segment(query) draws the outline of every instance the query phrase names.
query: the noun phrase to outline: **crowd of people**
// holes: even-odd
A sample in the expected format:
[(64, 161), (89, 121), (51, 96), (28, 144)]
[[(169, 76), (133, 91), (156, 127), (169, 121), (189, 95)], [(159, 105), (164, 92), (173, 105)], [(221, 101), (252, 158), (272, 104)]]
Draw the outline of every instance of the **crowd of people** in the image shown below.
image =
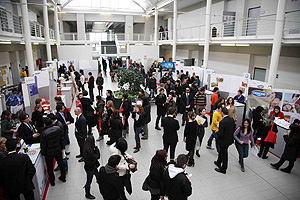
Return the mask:
[[(106, 89), (106, 99), (103, 98), (104, 80), (101, 72), (95, 80), (91, 72), (88, 73), (89, 77), (87, 84), (82, 72), (76, 72), (72, 66), (68, 70), (62, 65), (58, 72), (67, 75), (74, 70), (74, 80), (79, 90), (73, 116), (65, 106), (60, 96), (55, 97), (56, 106), (54, 112), (46, 113), (41, 105), (41, 99), (37, 99), (31, 121), (28, 114), (23, 111), (18, 114), (21, 124), (18, 128), (12, 122), (12, 112), (8, 110), (3, 111), (1, 117), (0, 159), (0, 184), (7, 199), (19, 199), (19, 194), (24, 194), (25, 199), (34, 199), (32, 178), (35, 173), (35, 169), (27, 155), (16, 153), (17, 143), (22, 139), (28, 144), (40, 143), (41, 155), (45, 157), (50, 184), (55, 187), (55, 178), (54, 171), (60, 171), (59, 181), (66, 182), (68, 171), (68, 157), (71, 153), (66, 150), (66, 146), (70, 144), (69, 133), (69, 126), (74, 123), (75, 127), (74, 132), (79, 149), (78, 162), (84, 162), (84, 169), (86, 173), (85, 197), (89, 199), (96, 199), (90, 192), (94, 174), (104, 199), (110, 200), (127, 199), (125, 190), (128, 194), (132, 194), (131, 176), (137, 169), (138, 162), (134, 157), (127, 153), (128, 147), (126, 138), (129, 133), (129, 120), (133, 120), (133, 127), (136, 144), (133, 153), (142, 151), (142, 140), (147, 140), (150, 136), (148, 126), (151, 121), (151, 101), (157, 106), (155, 126), (156, 131), (163, 130), (162, 143), (164, 149), (157, 150), (151, 161), (149, 174), (145, 179), (142, 189), (151, 193), (151, 199), (155, 200), (162, 199), (165, 195), (170, 199), (186, 199), (193, 193), (190, 178), (185, 172), (186, 166), (195, 167), (194, 155), (201, 157), (200, 150), (206, 129), (210, 122), (211, 134), (206, 145), (207, 149), (214, 150), (212, 143), (215, 138), (215, 145), (218, 155), (217, 159), (214, 163), (216, 172), (226, 174), (228, 166), (228, 148), (234, 143), (239, 155), (238, 161), (242, 172), (245, 172), (245, 160), (248, 156), (249, 146), (253, 147), (260, 139), (260, 149), (257, 157), (267, 160), (269, 148), (274, 148), (275, 142), (267, 139), (270, 132), (275, 133), (279, 132), (273, 119), (281, 116), (280, 107), (275, 107), (273, 111), (264, 118), (263, 112), (264, 108), (260, 106), (254, 109), (250, 119), (244, 119), (241, 127), (236, 127), (237, 116), (235, 102), (244, 103), (245, 99), (240, 89), (235, 97), (220, 97), (219, 90), (216, 86), (211, 97), (210, 121), (206, 112), (206, 87), (200, 87), (201, 81), (194, 72), (191, 77), (189, 72), (177, 71), (175, 81), (172, 72), (168, 72), (162, 75), (158, 82), (156, 78), (154, 64), (146, 74), (143, 67), (133, 62), (131, 67), (138, 68), (145, 79), (146, 87), (139, 90), (139, 96), (134, 100), (129, 98), (124, 92), (120, 108), (115, 107), (116, 100), (112, 91)], [(300, 124), (298, 119), (290, 127), (290, 134), (285, 133), (284, 138), (286, 145), (282, 156), (278, 163), (270, 165), (277, 170), (286, 160), (290, 161), (288, 167), (281, 169), (283, 172), (290, 173), (297, 158), (300, 145)], [(106, 143), (109, 147), (111, 154), (106, 165), (101, 167), (99, 162), (100, 152), (96, 142), (103, 140), (105, 134), (110, 138)], [(181, 154), (176, 157), (176, 147), (179, 141), (178, 133), (180, 126), (184, 126), (183, 137), (185, 144), (186, 154)], [(122, 60), (118, 59), (111, 62), (111, 66), (122, 66)], [(106, 61), (102, 60), (104, 76), (106, 74)], [(95, 82), (98, 90), (98, 95), (94, 96)], [(54, 170), (53, 163), (54, 158), (58, 165)], [(98, 130), (98, 134), (93, 133), (93, 126)], [(9, 169), (20, 169), (15, 174)], [(177, 119), (177, 115), (182, 115), (181, 122)], [(8, 101), (14, 102), (13, 95)], [(171, 159), (167, 161), (168, 151)], [(149, 89), (150, 95), (145, 94)], [(99, 138), (95, 138), (99, 133)]]

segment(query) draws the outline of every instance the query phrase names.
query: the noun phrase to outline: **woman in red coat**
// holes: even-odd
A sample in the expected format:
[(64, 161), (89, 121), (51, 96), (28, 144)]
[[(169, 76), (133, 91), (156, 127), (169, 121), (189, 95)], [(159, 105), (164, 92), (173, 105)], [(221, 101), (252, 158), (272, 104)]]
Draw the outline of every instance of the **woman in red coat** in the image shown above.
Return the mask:
[(272, 114), (276, 117), (281, 118), (279, 119), (284, 119), (284, 115), (283, 112), (280, 111), (280, 107), (279, 106), (275, 106), (273, 111), (270, 112), (270, 114)]

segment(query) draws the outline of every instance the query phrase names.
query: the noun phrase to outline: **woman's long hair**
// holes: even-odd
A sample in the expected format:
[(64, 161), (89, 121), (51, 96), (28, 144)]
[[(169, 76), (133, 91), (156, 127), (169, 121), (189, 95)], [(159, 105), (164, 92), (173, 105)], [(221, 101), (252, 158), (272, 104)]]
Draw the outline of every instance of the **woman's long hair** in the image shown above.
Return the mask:
[(251, 121), (248, 119), (244, 119), (246, 120), (243, 120), (242, 126), (240, 128), (243, 133), (244, 133), (245, 128), (244, 123), (244, 122), (248, 122), (249, 126), (248, 124), (247, 132), (247, 136), (250, 132), (251, 130)]
[(271, 125), (274, 123), (275, 117), (273, 114), (271, 114), (266, 118), (265, 123), (267, 127), (273, 126)]
[(110, 109), (114, 112), (115, 110), (114, 104), (112, 100), (110, 100), (106, 103), (108, 103)]
[(138, 107), (139, 111), (138, 112), (139, 115), (141, 115), (145, 114), (144, 109), (142, 106), (138, 105), (135, 107)]
[(297, 138), (300, 139), (300, 127), (296, 124), (292, 123), (294, 124), (291, 124), (289, 128), (290, 128), (289, 139), (292, 140)]
[[(229, 105), (231, 105), (229, 106), (234, 105), (234, 99), (232, 97), (228, 97), (226, 103), (227, 107)], [(231, 104), (229, 104), (229, 101), (231, 98), (232, 100)]]
[(91, 135), (89, 135), (85, 141), (84, 146), (83, 152), (87, 154), (92, 154), (94, 152), (95, 146), (95, 140), (93, 136)]
[(151, 167), (149, 168), (158, 167), (164, 168), (166, 166), (166, 162), (167, 154), (166, 150), (157, 150), (155, 156), (152, 158), (151, 163)]

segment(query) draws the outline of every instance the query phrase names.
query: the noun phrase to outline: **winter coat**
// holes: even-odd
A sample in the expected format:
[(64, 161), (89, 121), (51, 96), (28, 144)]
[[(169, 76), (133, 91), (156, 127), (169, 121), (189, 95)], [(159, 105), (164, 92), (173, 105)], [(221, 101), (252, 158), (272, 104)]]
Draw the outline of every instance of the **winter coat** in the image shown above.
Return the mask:
[(85, 162), (84, 167), (84, 169), (87, 171), (93, 171), (95, 167), (99, 167), (100, 165), (98, 161), (98, 160), (100, 157), (100, 152), (97, 146), (96, 146), (93, 152), (92, 153), (88, 153), (85, 151), (83, 152), (84, 164)]
[(196, 121), (191, 121), (193, 122), (188, 122), (185, 127), (184, 132), (184, 137), (186, 140), (186, 150), (189, 151), (194, 150), (195, 148), (195, 147), (197, 136), (198, 125)]
[[(266, 126), (266, 125), (264, 122), (261, 127), (261, 139), (260, 143), (261, 145), (266, 147), (270, 147), (274, 149), (274, 145), (276, 144), (268, 142), (264, 141), (265, 140), (267, 136), (269, 131), (270, 131), (272, 126)], [(274, 125), (272, 131), (276, 133), (277, 135), (278, 131), (277, 126), (274, 122)]]
[(149, 84), (148, 88), (149, 86), (149, 89), (156, 89), (157, 85), (156, 87), (156, 79), (154, 78), (150, 78), (149, 81), (148, 85)]
[(282, 156), (282, 158), (286, 159), (292, 162), (295, 162), (299, 154), (300, 142), (300, 137), (298, 132), (297, 134), (299, 135), (287, 136), (289, 135), (284, 135), (284, 140), (286, 143), (284, 150), (284, 152)]
[(1, 136), (6, 138), (7, 139), (12, 139), (13, 137), (13, 127), (11, 123), (11, 122), (6, 119), (4, 120), (2, 120), (1, 123)]
[(96, 104), (96, 108), (95, 109), (97, 114), (97, 118), (98, 120), (102, 119), (102, 113), (104, 112), (105, 102), (102, 100), (101, 100), (97, 103)]
[(40, 145), (41, 149), (41, 154), (45, 156), (51, 156), (59, 154), (61, 154), (62, 149), (66, 148), (65, 147), (64, 145), (65, 143), (63, 133), (63, 132), (60, 127), (52, 125), (45, 127), (41, 134), (41, 141)]
[(145, 114), (144, 115), (144, 124), (146, 124), (150, 123), (151, 119), (151, 107), (149, 103), (148, 104), (143, 106)]
[(99, 90), (103, 89), (104, 80), (103, 77), (97, 77), (96, 82), (96, 83), (98, 87), (98, 89), (101, 89)]
[(166, 110), (163, 104), (167, 103), (166, 102), (166, 96), (165, 94), (163, 95), (160, 94), (156, 96), (155, 101), (155, 105), (157, 105), (157, 115), (160, 116), (164, 116), (166, 114)]
[(122, 137), (123, 125), (122, 121), (120, 117), (114, 117), (109, 120), (110, 128), (108, 132), (109, 137), (113, 138), (112, 137), (117, 139)]
[[(135, 112), (132, 113), (132, 117), (134, 120), (134, 127), (142, 127), (144, 124), (144, 114), (139, 114)], [(138, 115), (138, 119), (136, 119), (136, 115)]]
[(124, 117), (125, 116), (127, 119), (130, 115), (131, 107), (131, 101), (128, 99), (127, 99), (123, 101), (122, 108), (124, 109), (122, 113)]
[[(164, 167), (158, 166), (151, 166), (149, 171), (149, 175), (147, 176), (146, 181), (147, 185), (150, 187), (149, 189), (151, 193), (152, 194), (157, 193), (155, 194), (160, 194), (160, 196), (164, 196), (165, 194), (164, 188), (165, 189), (164, 185), (164, 181), (166, 174), (166, 170)], [(160, 191), (159, 192), (159, 193), (156, 192)]]

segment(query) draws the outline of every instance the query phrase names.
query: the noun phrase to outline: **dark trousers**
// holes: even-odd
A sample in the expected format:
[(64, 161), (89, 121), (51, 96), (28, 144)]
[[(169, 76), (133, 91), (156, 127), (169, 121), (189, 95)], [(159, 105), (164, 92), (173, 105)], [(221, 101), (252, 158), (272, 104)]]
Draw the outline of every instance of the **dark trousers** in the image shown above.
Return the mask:
[(230, 146), (222, 147), (224, 146), (220, 146), (220, 151), (218, 155), (218, 159), (217, 162), (218, 166), (222, 166), (219, 168), (224, 172), (226, 172), (228, 164), (228, 147)]
[[(34, 197), (34, 193), (31, 189), (31, 191), (24, 192), (23, 194), (25, 198), (25, 200), (32, 200), (36, 199)], [(18, 194), (9, 194), (8, 197), (9, 195), (9, 200), (20, 200), (20, 195)]]
[(156, 127), (159, 127), (159, 122), (161, 119), (161, 125), (162, 123), (162, 118), (165, 116), (163, 115), (157, 115), (156, 122)]
[(101, 96), (103, 95), (103, 87), (101, 88), (98, 87), (98, 95)]
[(167, 153), (169, 148), (170, 146), (170, 159), (174, 159), (175, 157), (175, 151), (177, 143), (169, 143), (165, 142), (163, 143), (164, 147), (164, 151), (165, 149)]
[(182, 117), (182, 124), (184, 125), (185, 122), (187, 122), (188, 117), (187, 113), (188, 115), (188, 111), (186, 110), (184, 110)]
[(270, 147), (268, 146), (261, 145), (259, 152), (259, 153), (262, 157), (266, 157), (266, 156), (268, 152)]
[(53, 170), (53, 165), (54, 157), (57, 163), (59, 168), (60, 168), (61, 176), (62, 180), (63, 178), (64, 180), (66, 175), (65, 164), (62, 158), (62, 153), (58, 153), (60, 154), (52, 155), (46, 155), (45, 158), (46, 163), (47, 167), (48, 177), (49, 175), (49, 180), (50, 182), (54, 182), (55, 178)]
[(83, 155), (83, 150), (84, 146), (85, 138), (81, 136), (75, 134), (75, 136), (77, 140), (78, 146), (79, 144), (80, 151), (80, 155)]
[(91, 99), (93, 103), (94, 101), (94, 97), (93, 88), (89, 88), (90, 99)]
[[(284, 169), (287, 170), (289, 172), (293, 169), (294, 163), (294, 161), (289, 161), (289, 165)], [(282, 158), (281, 158), (278, 163), (275, 164), (275, 166), (279, 168), (280, 166), (281, 168), (282, 164), (288, 159)]]
[(91, 185), (94, 174), (97, 180), (99, 173), (96, 167), (96, 165), (93, 171), (86, 171), (87, 175), (87, 179), (86, 181), (85, 188), (89, 193)]
[(249, 144), (244, 144), (236, 143), (236, 147), (239, 154), (239, 160), (240, 164), (243, 164), (244, 163), (243, 159), (248, 157), (249, 148)]

